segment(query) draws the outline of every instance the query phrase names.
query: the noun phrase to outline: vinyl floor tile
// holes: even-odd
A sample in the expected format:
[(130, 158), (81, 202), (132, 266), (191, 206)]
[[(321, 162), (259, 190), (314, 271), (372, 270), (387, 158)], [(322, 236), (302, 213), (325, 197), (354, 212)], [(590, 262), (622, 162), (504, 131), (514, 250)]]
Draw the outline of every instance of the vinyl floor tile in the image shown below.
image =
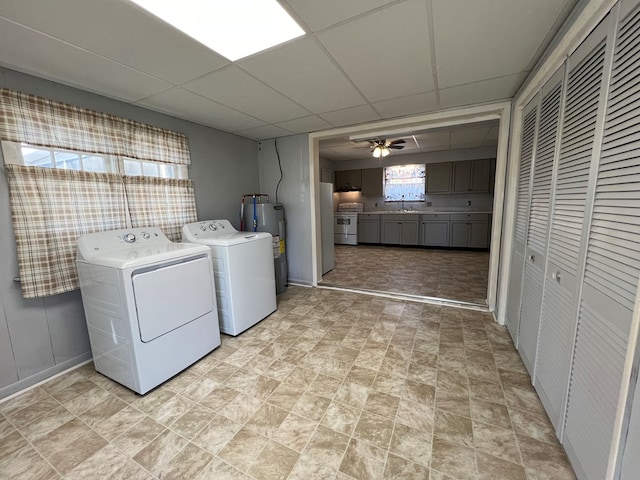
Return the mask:
[[(328, 289), (291, 286), (278, 297), (278, 310), (253, 328), (236, 337), (222, 335), (222, 345), (187, 370), (141, 397), (84, 365), (0, 404), (0, 478), (146, 480), (173, 478), (200, 480), (379, 480), (572, 480), (576, 479), (504, 327), (500, 327), (484, 312)], [(443, 263), (438, 274), (442, 285), (455, 285), (458, 276), (449, 276)], [(402, 281), (429, 278), (428, 272), (411, 272)]]

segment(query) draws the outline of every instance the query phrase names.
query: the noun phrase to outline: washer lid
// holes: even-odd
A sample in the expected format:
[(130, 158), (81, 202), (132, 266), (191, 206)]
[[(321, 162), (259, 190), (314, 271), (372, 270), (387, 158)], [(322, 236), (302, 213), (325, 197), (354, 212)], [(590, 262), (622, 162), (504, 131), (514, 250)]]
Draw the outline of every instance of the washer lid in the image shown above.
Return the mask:
[(182, 239), (186, 242), (215, 246), (231, 246), (255, 241), (265, 239), (271, 239), (272, 235), (267, 232), (239, 232), (232, 226), (228, 220), (208, 220), (210, 221), (195, 222), (184, 225), (182, 231)]

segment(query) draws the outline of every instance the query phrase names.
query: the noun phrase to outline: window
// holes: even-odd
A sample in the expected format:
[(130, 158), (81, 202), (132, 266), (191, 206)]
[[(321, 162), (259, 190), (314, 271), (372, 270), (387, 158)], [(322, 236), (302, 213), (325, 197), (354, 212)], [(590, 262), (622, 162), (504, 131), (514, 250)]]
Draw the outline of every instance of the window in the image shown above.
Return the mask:
[(180, 241), (180, 227), (197, 219), (193, 183), (188, 177), (188, 167), (191, 163), (187, 138), (184, 134), (123, 118), (11, 90), (0, 88), (0, 140), (8, 183), (23, 298), (41, 297), (70, 291), (78, 287), (75, 257), (77, 237), (97, 231), (150, 226), (159, 226), (171, 240)]
[(405, 165), (385, 167), (384, 172), (384, 193), (385, 201), (391, 202), (396, 201), (425, 201), (425, 173), (426, 171), (425, 164), (415, 164), (413, 165)]
[(180, 179), (188, 179), (188, 169), (186, 165), (171, 164), (146, 160), (141, 160), (113, 155), (106, 155), (86, 153), (66, 150), (31, 146), (25, 143), (2, 142), (5, 163), (11, 164), (101, 173), (118, 173), (131, 176), (141, 176)]

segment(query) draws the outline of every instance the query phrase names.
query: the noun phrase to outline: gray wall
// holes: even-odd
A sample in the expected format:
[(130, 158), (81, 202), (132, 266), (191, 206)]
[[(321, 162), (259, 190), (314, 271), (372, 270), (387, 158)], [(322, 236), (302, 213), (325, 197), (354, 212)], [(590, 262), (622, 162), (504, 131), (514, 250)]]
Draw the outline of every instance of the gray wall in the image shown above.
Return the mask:
[[(23, 300), (19, 285), (12, 280), (18, 273), (15, 243), (10, 215), (8, 189), (3, 168), (0, 177), (0, 399), (90, 358), (90, 349), (79, 291), (38, 299)], [(256, 191), (259, 187), (257, 142), (241, 137), (90, 93), (0, 67), (0, 86), (13, 89), (128, 118), (184, 133), (189, 139), (192, 163), (190, 175), (194, 182), (198, 219), (228, 218), (239, 227), (239, 206), (242, 193)]]
[[(293, 136), (277, 138), (277, 143), (283, 175), (278, 192), (278, 201), (284, 205), (286, 225), (286, 246), (289, 282), (311, 285), (313, 280), (311, 237), (311, 209), (308, 134), (302, 134)], [(276, 187), (280, 178), (280, 171), (273, 139), (260, 142), (259, 160), (260, 164), (260, 193), (269, 195), (271, 201), (276, 201)]]

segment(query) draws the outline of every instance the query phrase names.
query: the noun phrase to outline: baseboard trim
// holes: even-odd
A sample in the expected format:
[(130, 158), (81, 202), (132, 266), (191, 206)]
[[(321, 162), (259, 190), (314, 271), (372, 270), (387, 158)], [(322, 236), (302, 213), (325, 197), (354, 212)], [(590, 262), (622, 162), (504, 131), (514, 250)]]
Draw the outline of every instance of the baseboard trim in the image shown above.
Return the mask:
[(92, 355), (90, 351), (55, 365), (42, 371), (4, 387), (0, 388), (0, 403), (4, 402), (14, 397), (39, 386), (53, 379), (92, 361)]

